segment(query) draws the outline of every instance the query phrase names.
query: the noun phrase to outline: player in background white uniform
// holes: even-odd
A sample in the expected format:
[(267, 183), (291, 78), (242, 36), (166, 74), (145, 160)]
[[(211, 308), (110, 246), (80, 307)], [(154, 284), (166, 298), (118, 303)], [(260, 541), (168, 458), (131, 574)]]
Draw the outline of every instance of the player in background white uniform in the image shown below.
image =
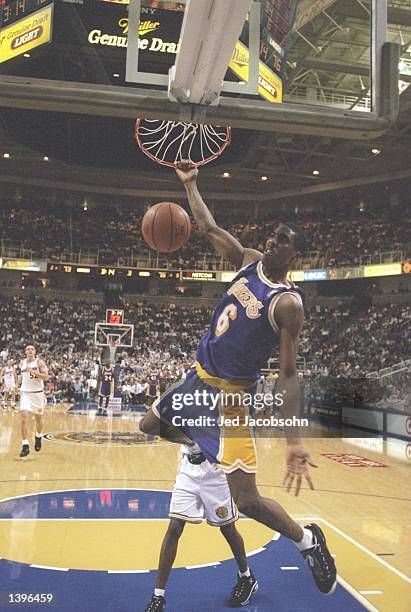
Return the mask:
[(12, 359), (8, 359), (6, 365), (2, 370), (1, 375), (1, 379), (3, 394), (4, 408), (8, 408), (7, 404), (9, 399), (11, 398), (11, 407), (15, 409), (16, 399), (17, 380), (15, 368)]
[(230, 493), (225, 473), (217, 466), (209, 463), (197, 444), (190, 446), (182, 445), (180, 465), (171, 499), (169, 514), (170, 522), (162, 544), (155, 590), (145, 612), (163, 612), (165, 608), (165, 587), (176, 556), (178, 544), (186, 523), (201, 523), (205, 517), (209, 525), (218, 527), (229, 545), (236, 560), (239, 571), (238, 580), (227, 603), (231, 607), (238, 607), (246, 605), (254, 592), (258, 590), (258, 583), (248, 566), (243, 539), (234, 525), (238, 518), (238, 512)]
[(36, 348), (32, 345), (28, 345), (25, 350), (26, 358), (21, 361), (20, 366), (21, 376), (20, 399), (22, 449), (20, 453), (20, 457), (26, 457), (30, 452), (30, 447), (28, 437), (28, 414), (30, 413), (34, 415), (36, 425), (35, 440), (35, 450), (40, 452), (42, 443), (43, 421), (43, 416), (46, 399), (44, 388), (44, 384), (48, 379), (48, 369), (44, 361), (40, 358), (36, 357)]

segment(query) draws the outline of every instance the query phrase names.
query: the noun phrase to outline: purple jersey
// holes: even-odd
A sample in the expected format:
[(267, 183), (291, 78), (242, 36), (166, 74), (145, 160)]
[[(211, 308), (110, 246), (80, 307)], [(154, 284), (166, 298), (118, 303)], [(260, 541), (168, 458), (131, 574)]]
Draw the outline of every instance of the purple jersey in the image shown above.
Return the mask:
[(197, 360), (208, 374), (230, 380), (240, 380), (255, 381), (260, 377), (262, 368), (267, 367), (267, 362), (279, 344), (279, 330), (275, 317), (275, 308), (281, 296), (285, 293), (292, 293), (302, 302), (303, 295), (301, 289), (292, 283), (274, 283), (265, 276), (261, 260), (241, 269), (224, 294), (213, 315), (210, 328), (201, 339), (197, 351)]

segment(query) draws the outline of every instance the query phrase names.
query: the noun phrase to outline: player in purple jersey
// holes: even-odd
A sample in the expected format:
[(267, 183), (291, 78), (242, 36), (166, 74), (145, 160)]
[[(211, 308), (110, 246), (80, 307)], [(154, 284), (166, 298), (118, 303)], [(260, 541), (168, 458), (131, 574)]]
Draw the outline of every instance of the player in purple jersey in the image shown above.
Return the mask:
[(160, 380), (159, 375), (156, 371), (152, 371), (149, 376), (147, 380), (147, 391), (148, 405), (151, 407), (156, 399), (160, 393)]
[(113, 366), (102, 366), (101, 373), (100, 383), (99, 388), (99, 406), (98, 410), (97, 415), (102, 416), (107, 416), (107, 411), (110, 399), (114, 396), (115, 384), (115, 374)]
[[(324, 593), (332, 593), (336, 586), (336, 567), (321, 530), (315, 523), (304, 527), (296, 523), (276, 501), (261, 496), (256, 486), (256, 451), (252, 428), (247, 425), (250, 410), (245, 403), (246, 394), (251, 395), (262, 370), (274, 349), (279, 348), (280, 369), (277, 390), (282, 399), (281, 415), (287, 419), (298, 415), (299, 385), (296, 364), (300, 333), (304, 319), (302, 291), (286, 279), (298, 253), (304, 249), (304, 236), (288, 226), (280, 225), (266, 241), (264, 253), (243, 247), (235, 237), (217, 225), (197, 189), (198, 169), (190, 162), (185, 161), (178, 164), (177, 173), (186, 190), (191, 211), (200, 230), (208, 239), (219, 254), (240, 270), (215, 310), (209, 331), (201, 339), (197, 352), (197, 361), (182, 383), (170, 389), (156, 402), (139, 424), (144, 433), (158, 435), (170, 441), (189, 444), (196, 442), (210, 463), (217, 463), (225, 471), (232, 496), (241, 512), (293, 540), (306, 560), (319, 590)], [(287, 428), (286, 433), (286, 471), (284, 482), (289, 492), (295, 484), (295, 495), (299, 494), (303, 478), (314, 488), (307, 466), (316, 467), (303, 445), (297, 428)], [(239, 418), (239, 427), (228, 429), (226, 424)], [(225, 396), (244, 398), (225, 403)]]

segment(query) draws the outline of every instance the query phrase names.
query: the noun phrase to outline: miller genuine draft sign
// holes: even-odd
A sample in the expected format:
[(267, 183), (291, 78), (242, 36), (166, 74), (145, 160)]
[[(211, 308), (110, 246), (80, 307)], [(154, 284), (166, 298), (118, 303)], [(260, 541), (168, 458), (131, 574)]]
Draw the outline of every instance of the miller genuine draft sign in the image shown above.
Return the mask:
[[(160, 21), (145, 20), (147, 21), (140, 21), (139, 28), (139, 49), (159, 53), (164, 53), (177, 54), (179, 47), (178, 42), (172, 41), (166, 41), (162, 38), (158, 36), (149, 36), (157, 31), (162, 26)], [(88, 42), (93, 45), (99, 45), (103, 46), (127, 48), (128, 30), (129, 26), (128, 22), (128, 18), (120, 18), (117, 23), (118, 33), (105, 32), (97, 28), (90, 31), (88, 37)]]

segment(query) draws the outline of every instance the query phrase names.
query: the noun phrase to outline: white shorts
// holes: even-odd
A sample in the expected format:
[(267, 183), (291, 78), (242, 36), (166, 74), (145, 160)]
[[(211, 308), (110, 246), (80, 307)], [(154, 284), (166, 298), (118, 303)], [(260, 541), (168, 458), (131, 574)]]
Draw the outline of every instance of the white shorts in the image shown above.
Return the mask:
[(15, 387), (16, 388), (14, 383), (9, 383), (5, 382), (4, 385), (4, 392), (7, 393), (11, 393), (15, 391)]
[(20, 410), (23, 411), (30, 412), (38, 414), (43, 414), (46, 401), (46, 397), (44, 392), (27, 392), (21, 391), (20, 402)]
[(198, 465), (194, 465), (189, 462), (187, 455), (183, 455), (171, 499), (169, 516), (193, 523), (201, 523), (205, 517), (209, 525), (221, 527), (237, 520), (238, 512), (230, 493), (226, 477), (223, 471), (206, 461)]

